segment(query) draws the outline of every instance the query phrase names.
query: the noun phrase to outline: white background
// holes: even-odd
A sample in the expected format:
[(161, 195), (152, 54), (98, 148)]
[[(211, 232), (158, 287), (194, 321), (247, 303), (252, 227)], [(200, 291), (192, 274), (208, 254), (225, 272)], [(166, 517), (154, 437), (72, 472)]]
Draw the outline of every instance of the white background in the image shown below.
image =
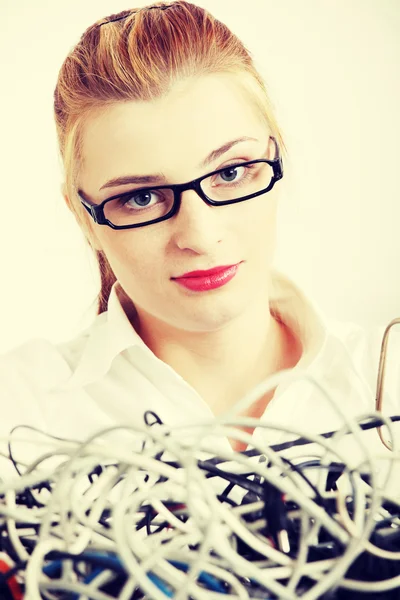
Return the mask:
[[(400, 276), (398, 266), (400, 255), (400, 114), (400, 0), (198, 0), (199, 5), (206, 7), (235, 31), (250, 49), (269, 86), (291, 158), (283, 183), (286, 189), (280, 209), (277, 259), (276, 265), (293, 277), (330, 317), (366, 324), (384, 324), (400, 314)], [(132, 6), (125, 0), (57, 0), (0, 0), (1, 120), (0, 241), (1, 267), (0, 353), (29, 338), (42, 336), (55, 340), (69, 339), (92, 318), (98, 282), (90, 254), (61, 196), (62, 171), (56, 143), (52, 111), (52, 96), (58, 71), (66, 55), (87, 26), (99, 18)]]

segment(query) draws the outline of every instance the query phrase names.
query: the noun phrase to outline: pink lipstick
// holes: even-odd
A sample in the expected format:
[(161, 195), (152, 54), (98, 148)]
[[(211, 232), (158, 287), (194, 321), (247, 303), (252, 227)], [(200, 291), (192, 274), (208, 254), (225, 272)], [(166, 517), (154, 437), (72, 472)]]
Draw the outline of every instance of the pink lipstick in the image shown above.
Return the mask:
[(240, 263), (228, 266), (221, 266), (208, 270), (188, 272), (181, 276), (172, 279), (184, 287), (193, 291), (209, 291), (223, 286), (233, 279), (238, 270)]

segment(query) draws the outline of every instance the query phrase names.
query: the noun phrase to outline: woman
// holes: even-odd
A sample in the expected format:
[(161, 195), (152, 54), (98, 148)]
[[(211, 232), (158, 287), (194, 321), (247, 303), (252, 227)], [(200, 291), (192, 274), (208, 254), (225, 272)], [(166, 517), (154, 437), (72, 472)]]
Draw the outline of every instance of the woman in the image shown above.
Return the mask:
[[(26, 422), (53, 434), (80, 438), (112, 424), (142, 422), (144, 411), (153, 410), (170, 425), (197, 422), (223, 413), (260, 382), (283, 369), (301, 369), (320, 379), (347, 416), (373, 411), (381, 331), (369, 337), (357, 326), (328, 323), (296, 285), (273, 269), (277, 207), (284, 184), (284, 143), (263, 83), (245, 47), (228, 28), (203, 9), (182, 0), (113, 14), (89, 27), (62, 66), (55, 91), (55, 114), (59, 145), (65, 169), (64, 197), (97, 257), (101, 275), (99, 314), (89, 329), (70, 342), (56, 346), (40, 340), (25, 345), (3, 358), (3, 388), (8, 407), (2, 430), (5, 436), (14, 425)], [(253, 404), (246, 414), (318, 432), (333, 429), (342, 423), (336, 413), (309, 382), (285, 383)], [(280, 437), (269, 433), (271, 444)]]

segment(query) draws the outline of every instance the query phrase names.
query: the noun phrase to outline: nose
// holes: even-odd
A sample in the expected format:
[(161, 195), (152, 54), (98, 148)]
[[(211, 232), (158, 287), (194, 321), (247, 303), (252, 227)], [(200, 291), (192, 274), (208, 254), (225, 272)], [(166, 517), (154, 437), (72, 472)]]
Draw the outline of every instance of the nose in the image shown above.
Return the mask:
[(214, 248), (221, 241), (223, 236), (221, 214), (223, 207), (214, 207), (205, 203), (195, 190), (187, 190), (181, 193), (181, 201), (178, 213), (170, 221), (173, 228), (172, 240), (177, 247), (182, 250), (191, 250), (198, 254), (209, 254)]

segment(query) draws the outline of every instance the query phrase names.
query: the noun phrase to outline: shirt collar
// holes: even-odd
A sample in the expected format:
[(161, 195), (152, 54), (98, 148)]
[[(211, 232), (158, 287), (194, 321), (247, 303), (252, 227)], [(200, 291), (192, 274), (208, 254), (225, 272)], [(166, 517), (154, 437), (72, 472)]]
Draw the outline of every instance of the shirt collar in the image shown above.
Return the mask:
[(300, 360), (296, 366), (303, 369), (308, 367), (322, 352), (327, 342), (329, 326), (325, 316), (319, 308), (300, 288), (293, 280), (278, 270), (274, 270), (271, 275), (270, 296), (270, 308), (271, 314), (283, 322), (301, 342), (303, 352)]
[(142, 340), (130, 322), (119, 297), (120, 289), (118, 281), (112, 287), (107, 307), (107, 311), (97, 316), (88, 331), (88, 337), (78, 364), (67, 382), (67, 387), (81, 386), (86, 385), (95, 381), (107, 373), (115, 357), (125, 350), (134, 346), (140, 346), (147, 348)]
[[(133, 303), (129, 304), (117, 281), (113, 286), (110, 295), (106, 312), (96, 317), (94, 322), (87, 332), (87, 339), (80, 359), (75, 369), (67, 382), (67, 386), (82, 386), (94, 382), (107, 373), (115, 357), (129, 348), (140, 347), (147, 353), (152, 354), (138, 334), (127, 316), (127, 311), (131, 316), (134, 312)], [(301, 341), (303, 348), (303, 354), (297, 366), (305, 369), (321, 352), (327, 337), (327, 325), (323, 315), (314, 304), (289, 277), (274, 269), (271, 277), (270, 300), (270, 310), (273, 315), (285, 323)]]

